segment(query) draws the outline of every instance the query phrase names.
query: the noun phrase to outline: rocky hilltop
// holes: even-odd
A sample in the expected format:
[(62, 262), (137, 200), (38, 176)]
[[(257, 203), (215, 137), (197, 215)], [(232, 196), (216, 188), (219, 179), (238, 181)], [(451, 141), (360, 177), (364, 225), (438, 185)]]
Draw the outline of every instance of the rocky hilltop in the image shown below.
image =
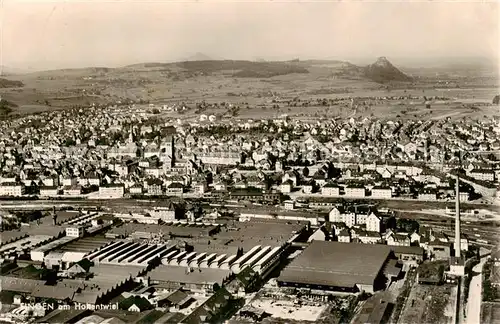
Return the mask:
[(365, 76), (373, 81), (381, 83), (393, 81), (407, 82), (412, 81), (412, 78), (402, 72), (397, 68), (385, 57), (379, 57), (376, 62), (365, 67), (364, 67), (363, 71)]

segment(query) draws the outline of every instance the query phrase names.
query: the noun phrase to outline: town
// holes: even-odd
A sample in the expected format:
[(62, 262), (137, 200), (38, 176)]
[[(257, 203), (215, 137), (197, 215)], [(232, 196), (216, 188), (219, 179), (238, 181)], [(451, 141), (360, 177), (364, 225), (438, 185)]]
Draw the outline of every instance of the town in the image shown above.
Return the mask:
[(478, 1), (55, 1), (2, 1), (0, 49), (0, 323), (141, 324), (428, 324), (500, 324), (500, 37), (499, 2)]
[(176, 195), (186, 197), (224, 197), (237, 200), (277, 202), (285, 197), (395, 199), (413, 199), (421, 201), (448, 201), (454, 197), (453, 185), (449, 180), (455, 172), (461, 175), (460, 200), (492, 204), (499, 197), (498, 182), (500, 171), (497, 167), (500, 148), (500, 118), (472, 123), (468, 121), (383, 121), (366, 118), (343, 121), (294, 121), (285, 116), (272, 120), (217, 120), (202, 114), (198, 120), (183, 120), (155, 114), (154, 109), (129, 107), (79, 109), (44, 113), (0, 122), (1, 175), (0, 196), (39, 198), (113, 198)]
[[(285, 115), (274, 119), (242, 119), (196, 113), (174, 117), (180, 106), (136, 105), (103, 106), (46, 112), (1, 121), (1, 151), (2, 242), (1, 246), (3, 321), (69, 322), (104, 321), (148, 323), (265, 322), (275, 320), (335, 323), (377, 323), (414, 321), (410, 300), (432, 308), (418, 322), (438, 322), (457, 318), (457, 308), (467, 315), (467, 294), (472, 268), (486, 263), (491, 275), (483, 285), (489, 289), (486, 298), (494, 300), (498, 284), (498, 233), (495, 224), (500, 195), (498, 159), (500, 120), (479, 121), (461, 120), (397, 121), (362, 118), (343, 120), (294, 120)], [(428, 305), (417, 296), (432, 292), (443, 304)], [(492, 250), (490, 259), (483, 256)]]

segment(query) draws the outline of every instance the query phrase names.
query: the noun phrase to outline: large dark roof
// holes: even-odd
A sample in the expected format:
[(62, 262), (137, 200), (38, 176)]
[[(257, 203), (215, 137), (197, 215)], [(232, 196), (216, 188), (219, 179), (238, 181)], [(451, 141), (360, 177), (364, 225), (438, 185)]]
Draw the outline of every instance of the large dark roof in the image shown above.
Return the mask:
[(379, 273), (388, 257), (391, 252), (387, 246), (381, 245), (374, 245), (320, 241), (314, 241), (288, 266), (287, 266), (278, 279), (280, 281), (342, 287), (353, 287), (357, 284), (373, 285), (375, 279)]
[(2, 290), (7, 291), (21, 292), (28, 293), (32, 293), (37, 287), (45, 284), (45, 281), (39, 280), (29, 279), (15, 278), (11, 277), (3, 276), (0, 281)]
[(420, 247), (414, 246), (390, 246), (391, 250), (395, 253), (408, 254), (412, 254), (419, 255), (423, 256), (424, 252), (424, 249)]

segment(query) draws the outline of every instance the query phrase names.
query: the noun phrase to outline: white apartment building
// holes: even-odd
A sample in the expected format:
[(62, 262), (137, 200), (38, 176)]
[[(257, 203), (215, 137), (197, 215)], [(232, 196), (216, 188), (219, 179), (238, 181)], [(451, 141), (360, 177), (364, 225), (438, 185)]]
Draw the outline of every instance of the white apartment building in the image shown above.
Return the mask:
[(329, 218), (330, 222), (334, 223), (343, 222), (342, 213), (337, 207), (335, 207), (331, 209), (329, 213)]
[(367, 231), (376, 232), (380, 233), (381, 229), (382, 222), (381, 218), (376, 215), (374, 212), (370, 213), (366, 219), (366, 229)]
[(40, 196), (45, 197), (53, 197), (58, 195), (58, 187), (54, 186), (43, 186), (45, 187), (40, 187)]
[(84, 232), (84, 228), (82, 227), (67, 227), (65, 230), (66, 236), (73, 237), (79, 237), (83, 236)]
[(69, 177), (67, 178), (63, 178), (62, 181), (62, 185), (67, 187), (74, 186), (78, 184), (78, 179), (74, 177)]
[(0, 186), (0, 196), (21, 196), (25, 193), (25, 188), (24, 184), (19, 183), (2, 183)]
[(494, 181), (495, 179), (495, 174), (493, 171), (489, 170), (482, 170), (477, 169), (470, 171), (468, 175), (473, 178), (477, 180), (486, 181)]
[(175, 221), (176, 219), (175, 209), (171, 208), (163, 207), (159, 207), (148, 211), (149, 215), (154, 218), (158, 218), (166, 222)]
[(333, 196), (337, 197), (340, 196), (340, 189), (338, 186), (330, 185), (327, 184), (321, 188), (321, 195), (326, 196)]
[(392, 192), (391, 188), (379, 187), (375, 187), (370, 191), (372, 192), (372, 196), (373, 198), (384, 199), (388, 199), (392, 198)]
[(360, 198), (364, 198), (365, 196), (365, 188), (363, 187), (351, 187), (349, 186), (345, 188), (345, 196), (347, 197)]
[(102, 198), (123, 198), (124, 194), (124, 187), (121, 183), (117, 185), (111, 185), (103, 186), (99, 187), (99, 196)]

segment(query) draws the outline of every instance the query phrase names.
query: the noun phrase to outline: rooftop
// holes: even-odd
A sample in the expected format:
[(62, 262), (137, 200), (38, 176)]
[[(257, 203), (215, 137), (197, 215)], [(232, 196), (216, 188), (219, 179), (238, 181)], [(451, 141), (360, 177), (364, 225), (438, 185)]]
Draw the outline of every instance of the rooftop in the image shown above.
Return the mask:
[(98, 249), (99, 248), (112, 242), (113, 240), (101, 237), (90, 237), (86, 238), (81, 238), (77, 240), (63, 246), (57, 249), (57, 251), (66, 252), (83, 252), (88, 253)]
[(190, 284), (217, 284), (222, 285), (224, 279), (228, 277), (232, 272), (229, 270), (205, 268), (203, 269), (199, 268), (189, 272), (187, 267), (172, 266), (160, 265), (152, 270), (147, 274), (152, 281), (169, 282), (176, 282)]
[(372, 297), (366, 301), (362, 308), (358, 317), (354, 322), (355, 324), (368, 323), (382, 323), (393, 307), (395, 305), (384, 300), (379, 297)]
[(107, 233), (113, 234), (124, 235), (130, 235), (136, 232), (151, 233), (162, 233), (166, 235), (172, 234), (173, 235), (198, 237), (203, 236), (209, 236), (209, 233), (217, 228), (217, 226), (179, 224), (173, 225), (158, 225), (142, 224), (126, 223), (121, 226), (114, 228)]
[(73, 237), (65, 236), (63, 237), (55, 240), (32, 250), (32, 251), (41, 252), (47, 252), (57, 248), (66, 244), (70, 242), (74, 241), (78, 239), (78, 237)]
[(390, 254), (390, 250), (387, 246), (381, 245), (375, 245), (321, 241), (313, 241), (300, 255), (285, 268), (279, 278), (280, 281), (299, 282), (304, 283), (333, 286), (352, 287), (357, 284), (365, 284), (372, 285), (374, 281)]

